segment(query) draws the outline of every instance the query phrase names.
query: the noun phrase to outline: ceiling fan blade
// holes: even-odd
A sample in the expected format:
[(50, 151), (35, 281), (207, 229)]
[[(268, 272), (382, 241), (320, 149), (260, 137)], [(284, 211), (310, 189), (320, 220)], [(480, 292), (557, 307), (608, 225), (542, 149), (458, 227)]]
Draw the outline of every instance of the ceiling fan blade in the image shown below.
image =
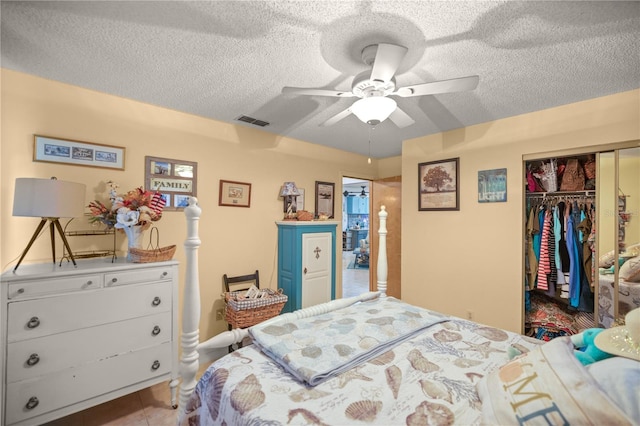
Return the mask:
[(408, 127), (416, 122), (406, 113), (398, 107), (390, 114), (389, 118), (397, 127), (401, 128)]
[(408, 97), (430, 95), (454, 92), (466, 91), (475, 89), (477, 87), (479, 80), (479, 76), (475, 75), (461, 78), (426, 83), (403, 87), (399, 88), (393, 95), (397, 95), (401, 97)]
[(320, 126), (325, 127), (330, 126), (345, 118), (352, 113), (350, 108), (348, 108), (330, 118), (320, 125)]
[(351, 92), (337, 91), (333, 90), (319, 89), (309, 88), (287, 87), (283, 87), (282, 92), (283, 94), (304, 95), (320, 96), (343, 97), (351, 97), (356, 96)]
[(385, 83), (390, 81), (399, 67), (406, 54), (408, 49), (406, 47), (385, 43), (381, 43), (377, 45), (377, 50), (371, 73), (371, 80), (377, 80), (385, 82)]

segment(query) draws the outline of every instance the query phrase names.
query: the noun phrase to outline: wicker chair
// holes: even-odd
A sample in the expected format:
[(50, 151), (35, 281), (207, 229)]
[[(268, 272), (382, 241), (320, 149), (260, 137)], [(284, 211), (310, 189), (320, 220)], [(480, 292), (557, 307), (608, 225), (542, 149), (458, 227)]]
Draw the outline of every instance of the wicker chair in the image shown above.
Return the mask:
[[(253, 285), (260, 289), (259, 280), (259, 272), (257, 269), (255, 273), (246, 275), (230, 277), (226, 274), (223, 275), (223, 279), (225, 287), (225, 292), (236, 291), (240, 291), (245, 290), (249, 288)], [(233, 347), (230, 345), (228, 348), (229, 352), (233, 352)], [(228, 323), (228, 330), (232, 330), (232, 325)], [(241, 342), (237, 344), (239, 348), (243, 346)]]

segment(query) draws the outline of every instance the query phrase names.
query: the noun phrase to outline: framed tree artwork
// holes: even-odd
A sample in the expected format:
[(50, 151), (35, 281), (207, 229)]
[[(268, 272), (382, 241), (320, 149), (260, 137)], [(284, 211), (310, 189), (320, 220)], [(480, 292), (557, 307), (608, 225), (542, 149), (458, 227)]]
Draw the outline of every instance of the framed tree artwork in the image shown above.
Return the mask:
[(459, 158), (448, 159), (430, 162), (419, 163), (418, 166), (419, 211), (448, 210), (459, 210)]

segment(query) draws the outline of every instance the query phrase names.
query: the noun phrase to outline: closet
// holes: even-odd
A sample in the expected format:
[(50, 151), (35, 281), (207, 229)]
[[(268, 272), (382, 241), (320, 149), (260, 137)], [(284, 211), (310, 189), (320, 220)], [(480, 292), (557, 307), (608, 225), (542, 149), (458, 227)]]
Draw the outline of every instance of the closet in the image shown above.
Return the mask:
[(622, 265), (627, 261), (640, 255), (640, 227), (638, 223), (638, 201), (640, 185), (640, 145), (638, 140), (614, 145), (595, 147), (592, 152), (567, 152), (525, 156), (523, 160), (524, 174), (524, 268), (525, 334), (547, 341), (557, 336), (574, 334), (591, 327), (609, 327), (619, 324), (627, 311), (640, 306), (640, 284), (631, 283)]

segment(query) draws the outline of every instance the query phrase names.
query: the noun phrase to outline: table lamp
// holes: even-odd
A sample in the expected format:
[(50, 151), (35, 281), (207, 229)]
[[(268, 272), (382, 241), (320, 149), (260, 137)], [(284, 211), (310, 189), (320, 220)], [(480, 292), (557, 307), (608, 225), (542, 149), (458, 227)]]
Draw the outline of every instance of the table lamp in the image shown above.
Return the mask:
[(34, 217), (41, 217), (41, 220), (28, 244), (14, 269), (15, 272), (46, 223), (49, 222), (53, 263), (56, 263), (55, 248), (55, 230), (56, 228), (74, 265), (77, 266), (68, 242), (59, 221), (61, 217), (68, 218), (82, 216), (84, 212), (85, 193), (86, 189), (85, 185), (77, 183), (58, 180), (53, 176), (51, 179), (28, 178), (17, 178), (15, 182), (13, 216)]
[(297, 210), (296, 198), (300, 193), (294, 182), (285, 182), (282, 187), (280, 194), (280, 196), (285, 197), (287, 207), (286, 211), (285, 220), (290, 220), (294, 219), (295, 214)]

